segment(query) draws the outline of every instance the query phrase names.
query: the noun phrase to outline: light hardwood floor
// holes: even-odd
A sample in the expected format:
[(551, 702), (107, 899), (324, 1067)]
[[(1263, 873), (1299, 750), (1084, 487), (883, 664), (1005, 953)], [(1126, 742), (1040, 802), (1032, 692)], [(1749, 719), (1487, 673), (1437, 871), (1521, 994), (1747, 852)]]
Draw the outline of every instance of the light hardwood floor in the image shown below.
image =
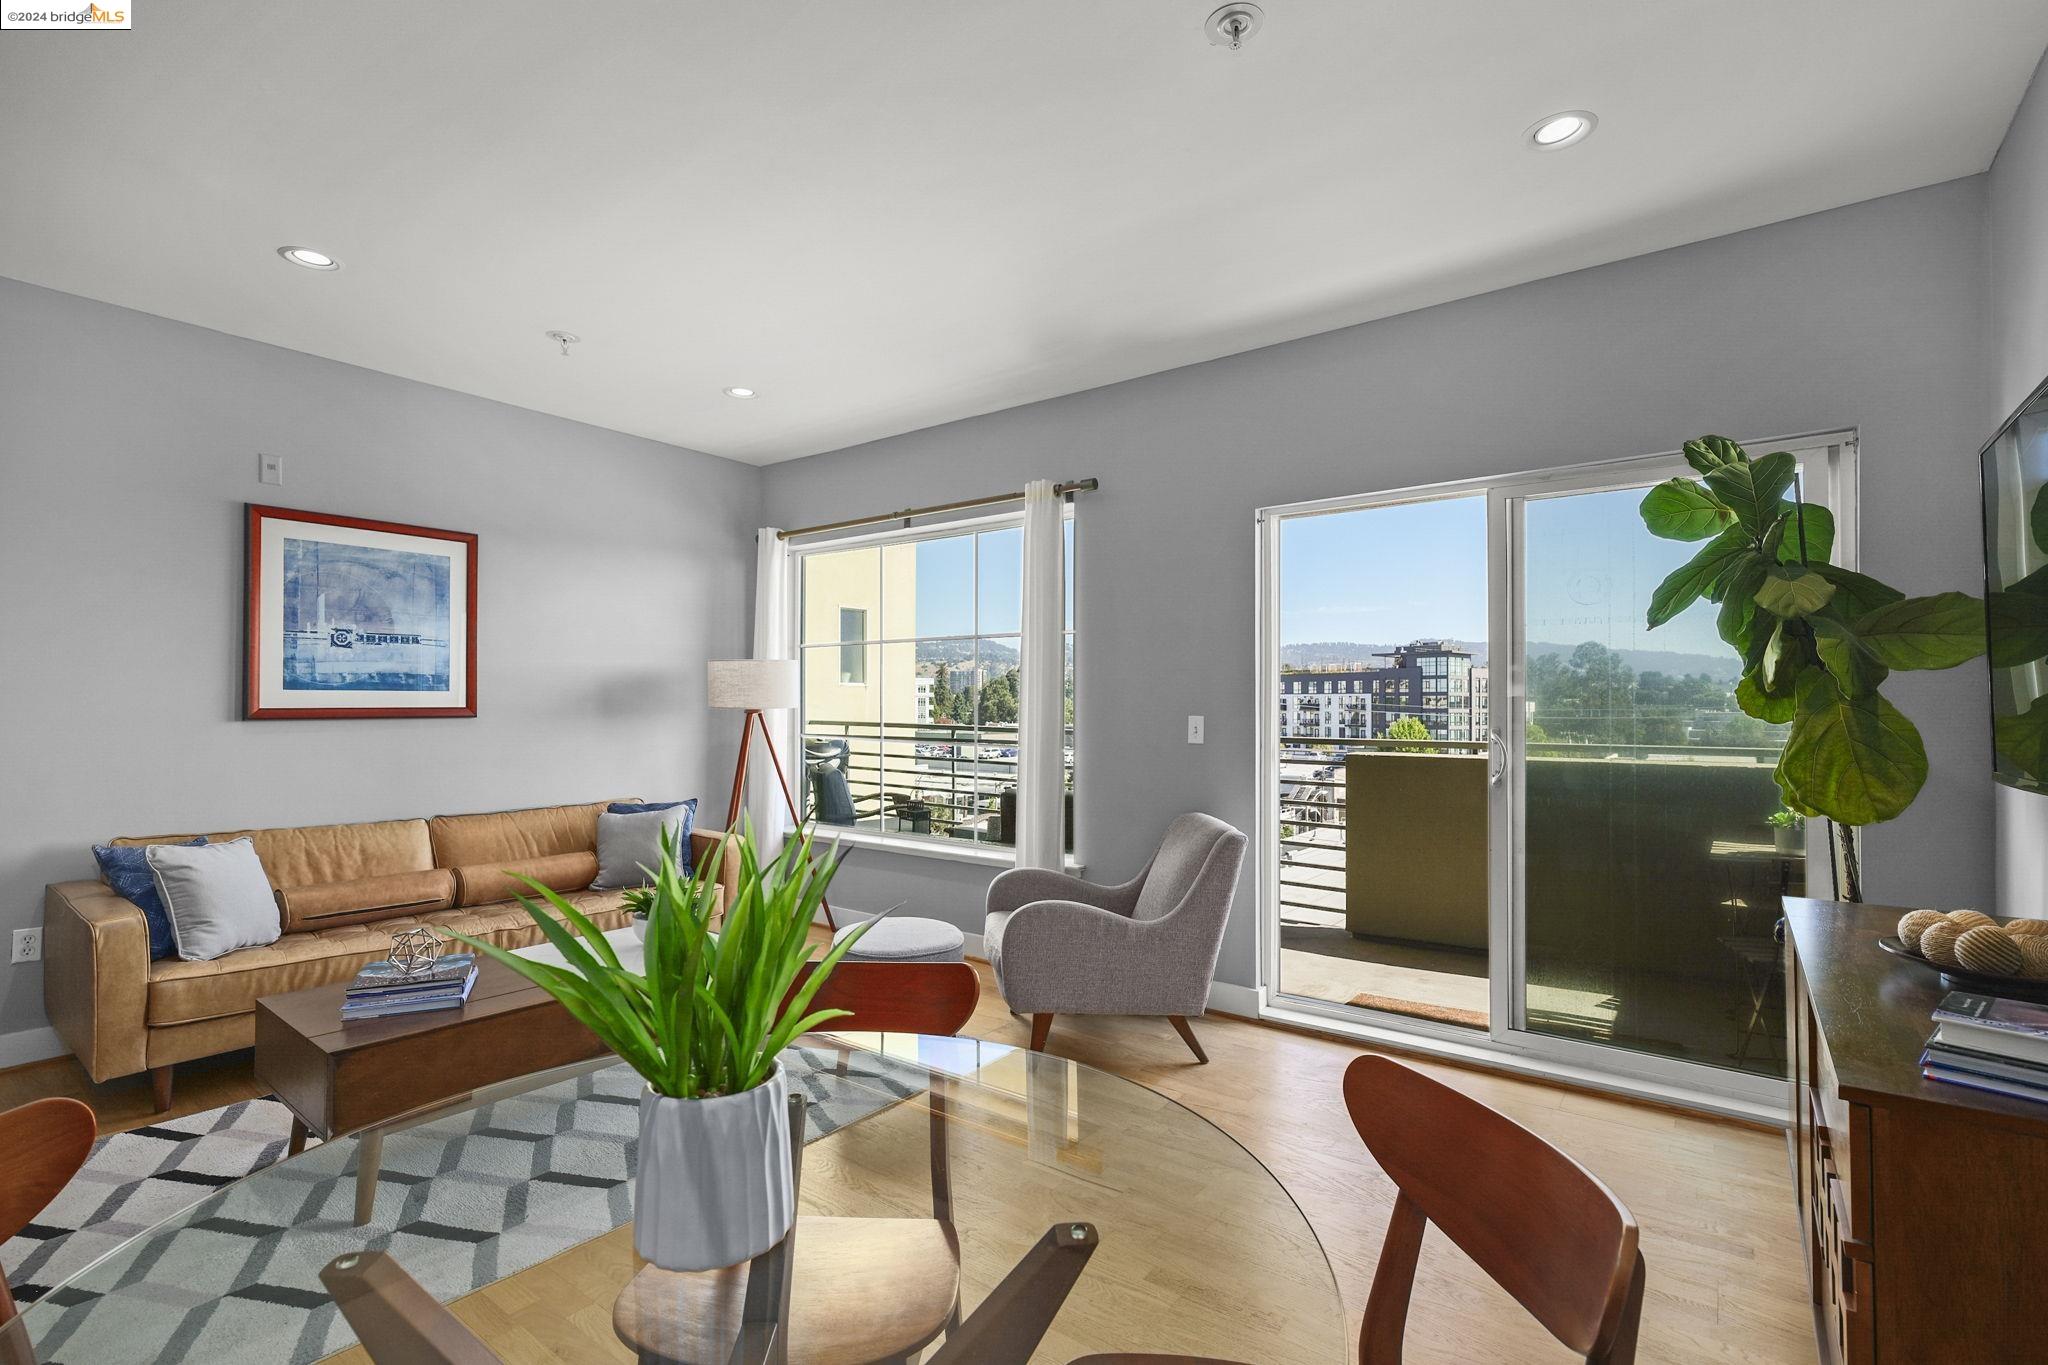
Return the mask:
[[(1404, 1060), (1499, 1109), (1576, 1156), (1614, 1188), (1642, 1223), (1649, 1276), (1639, 1357), (1646, 1362), (1765, 1362), (1804, 1365), (1815, 1360), (1784, 1140), (1780, 1134), (1500, 1075), (1409, 1058)], [(1331, 1261), (1355, 1338), (1394, 1193), (1350, 1128), (1339, 1090), (1342, 1070), (1361, 1049), (1351, 1044), (1213, 1016), (1198, 1025), (1212, 1064), (1198, 1067), (1163, 1019), (1060, 1019), (1048, 1050), (1138, 1081), (1206, 1116), (1257, 1156), (1285, 1186), (1309, 1218)], [(1561, 1361), (1570, 1357), (1434, 1230), (1425, 1244), (1406, 1337), (1412, 1362)], [(146, 1077), (93, 1087), (69, 1058), (0, 1073), (0, 1108), (47, 1094), (73, 1094), (93, 1105), (106, 1131), (136, 1126), (152, 1118)], [(246, 1053), (179, 1067), (176, 1112), (202, 1110), (260, 1093)], [(557, 1282), (535, 1311), (554, 1328), (535, 1340), (534, 1359), (583, 1359), (591, 1342), (609, 1337), (608, 1318), (593, 1301), (588, 1312), (562, 1313), (564, 1285)], [(1027, 1027), (1006, 1012), (984, 968), (984, 995), (969, 1034), (1022, 1045)], [(590, 1275), (594, 1296), (620, 1283), (615, 1270)], [(630, 1257), (630, 1238), (612, 1234), (615, 1253)]]

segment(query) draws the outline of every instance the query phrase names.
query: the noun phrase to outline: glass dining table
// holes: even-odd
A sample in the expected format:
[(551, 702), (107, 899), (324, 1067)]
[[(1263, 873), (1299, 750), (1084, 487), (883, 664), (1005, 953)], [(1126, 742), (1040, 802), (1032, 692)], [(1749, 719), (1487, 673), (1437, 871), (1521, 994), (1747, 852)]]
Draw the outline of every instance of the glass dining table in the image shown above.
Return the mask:
[[(356, 1224), (355, 1138), (333, 1139), (225, 1186), (46, 1291), (0, 1334), (0, 1360), (50, 1362), (203, 1361), (211, 1365), (400, 1360), (351, 1306), (350, 1275), (401, 1270), (415, 1309), (447, 1305), (459, 1330), (502, 1361), (748, 1359), (743, 1335), (766, 1322), (774, 1360), (859, 1360), (861, 1333), (914, 1331), (873, 1358), (942, 1359), (952, 1337), (988, 1331), (1000, 1313), (1041, 1311), (1031, 1361), (1064, 1362), (1096, 1352), (1192, 1353), (1274, 1365), (1338, 1365), (1347, 1358), (1346, 1321), (1327, 1258), (1300, 1208), (1257, 1159), (1207, 1120), (1147, 1087), (1067, 1060), (967, 1037), (813, 1034), (782, 1056), (792, 1092), (806, 1098), (797, 1226), (781, 1296), (745, 1289), (767, 1258), (742, 1267), (713, 1312), (700, 1290), (637, 1259), (632, 1248), (632, 1180), (641, 1080), (615, 1059), (542, 1073), (384, 1127), (372, 1216)], [(830, 1261), (828, 1224), (880, 1237), (881, 1251)], [(676, 1317), (710, 1313), (725, 1336), (706, 1349), (707, 1324)], [(921, 1311), (946, 1318), (943, 1330), (903, 1326)], [(959, 1295), (952, 1303), (949, 1256), (957, 1255)], [(944, 1275), (893, 1273), (918, 1261)]]

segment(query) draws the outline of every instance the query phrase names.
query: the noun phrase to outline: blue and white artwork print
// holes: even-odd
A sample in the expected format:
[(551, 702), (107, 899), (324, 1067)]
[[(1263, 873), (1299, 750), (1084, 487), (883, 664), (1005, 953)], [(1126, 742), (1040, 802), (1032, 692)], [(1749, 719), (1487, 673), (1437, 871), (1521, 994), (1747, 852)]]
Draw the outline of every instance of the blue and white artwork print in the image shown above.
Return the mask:
[(445, 555), (287, 536), (282, 540), (282, 687), (289, 692), (444, 692), (449, 690), (455, 631), (451, 593), (451, 559)]

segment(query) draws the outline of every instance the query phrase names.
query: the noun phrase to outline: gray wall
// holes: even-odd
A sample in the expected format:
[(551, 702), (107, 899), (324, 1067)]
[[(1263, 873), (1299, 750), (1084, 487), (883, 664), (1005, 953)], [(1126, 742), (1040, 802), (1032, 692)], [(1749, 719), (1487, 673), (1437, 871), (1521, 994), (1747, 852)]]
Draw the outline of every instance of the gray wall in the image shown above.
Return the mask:
[[(1174, 813), (1200, 807), (1249, 830), (1255, 817), (1254, 509), (1263, 505), (1660, 451), (1708, 430), (1745, 438), (1855, 426), (1862, 436), (1864, 566), (1917, 592), (1978, 587), (1981, 571), (1973, 454), (1984, 435), (1981, 327), (1984, 181), (1976, 177), (1552, 279), (1255, 352), (769, 468), (765, 512), (785, 526), (1014, 488), (1030, 477), (1101, 477), (1078, 511), (1078, 825), (1092, 876), (1118, 880), (1136, 870)], [(1871, 898), (1942, 905), (1985, 904), (1991, 890), (1986, 691), (1981, 669), (1898, 678), (1892, 695), (1926, 733), (1934, 771), (1916, 808), (1870, 836), (1866, 875)], [(847, 904), (872, 909), (907, 898), (910, 908), (977, 929), (986, 869), (863, 850), (844, 873)], [(1255, 981), (1252, 876), (1248, 870), (1218, 968), (1221, 981)], [(1185, 715), (1208, 716), (1208, 744), (1185, 744)]]
[[(1983, 426), (1983, 440), (2048, 376), (2048, 58), (2044, 60), (1988, 175), (1990, 367), (1996, 383)], [(2048, 797), (1997, 787), (1999, 894), (2007, 913), (2048, 916)]]
[[(551, 803), (628, 792), (657, 796), (714, 792), (733, 756), (725, 716), (704, 710), (703, 660), (746, 650), (760, 471), (742, 465), (0, 279), (0, 945), (15, 927), (39, 923), (44, 882), (94, 874), (88, 844), (114, 834), (355, 820)], [(471, 719), (246, 723), (239, 718), (245, 500), (412, 522), (479, 533), (479, 717)], [(0, 1033), (44, 1027), (38, 966), (0, 967)], [(287, 457), (284, 488), (257, 484), (258, 451)]]

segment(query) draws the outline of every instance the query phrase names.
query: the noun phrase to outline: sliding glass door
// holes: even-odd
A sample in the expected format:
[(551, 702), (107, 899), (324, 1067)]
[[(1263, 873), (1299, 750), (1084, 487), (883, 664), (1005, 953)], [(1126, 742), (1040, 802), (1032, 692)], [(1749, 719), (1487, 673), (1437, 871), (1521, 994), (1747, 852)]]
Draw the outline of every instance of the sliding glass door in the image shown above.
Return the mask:
[[(1628, 1079), (1643, 1088), (1767, 1103), (1785, 1067), (1779, 958), (1772, 934), (1782, 897), (1807, 887), (1805, 831), (1781, 809), (1772, 775), (1785, 730), (1748, 717), (1733, 699), (1739, 666), (1705, 601), (1651, 632), (1645, 619), (1652, 592), (1697, 546), (1651, 537), (1637, 510), (1648, 487), (1689, 470), (1673, 456), (1262, 513), (1266, 934), (1267, 1006)], [(1794, 443), (1808, 498), (1845, 507), (1854, 451), (1846, 437)], [(1843, 553), (1853, 553), (1853, 518), (1843, 514)]]
[(1477, 492), (1342, 508), (1290, 518), (1277, 527), (1278, 749), (1273, 784), (1278, 989), (1322, 1004), (1382, 1011), (1468, 1030), (1485, 1030), (1489, 1012), (1488, 808), (1485, 776), (1487, 669), (1487, 498)]

